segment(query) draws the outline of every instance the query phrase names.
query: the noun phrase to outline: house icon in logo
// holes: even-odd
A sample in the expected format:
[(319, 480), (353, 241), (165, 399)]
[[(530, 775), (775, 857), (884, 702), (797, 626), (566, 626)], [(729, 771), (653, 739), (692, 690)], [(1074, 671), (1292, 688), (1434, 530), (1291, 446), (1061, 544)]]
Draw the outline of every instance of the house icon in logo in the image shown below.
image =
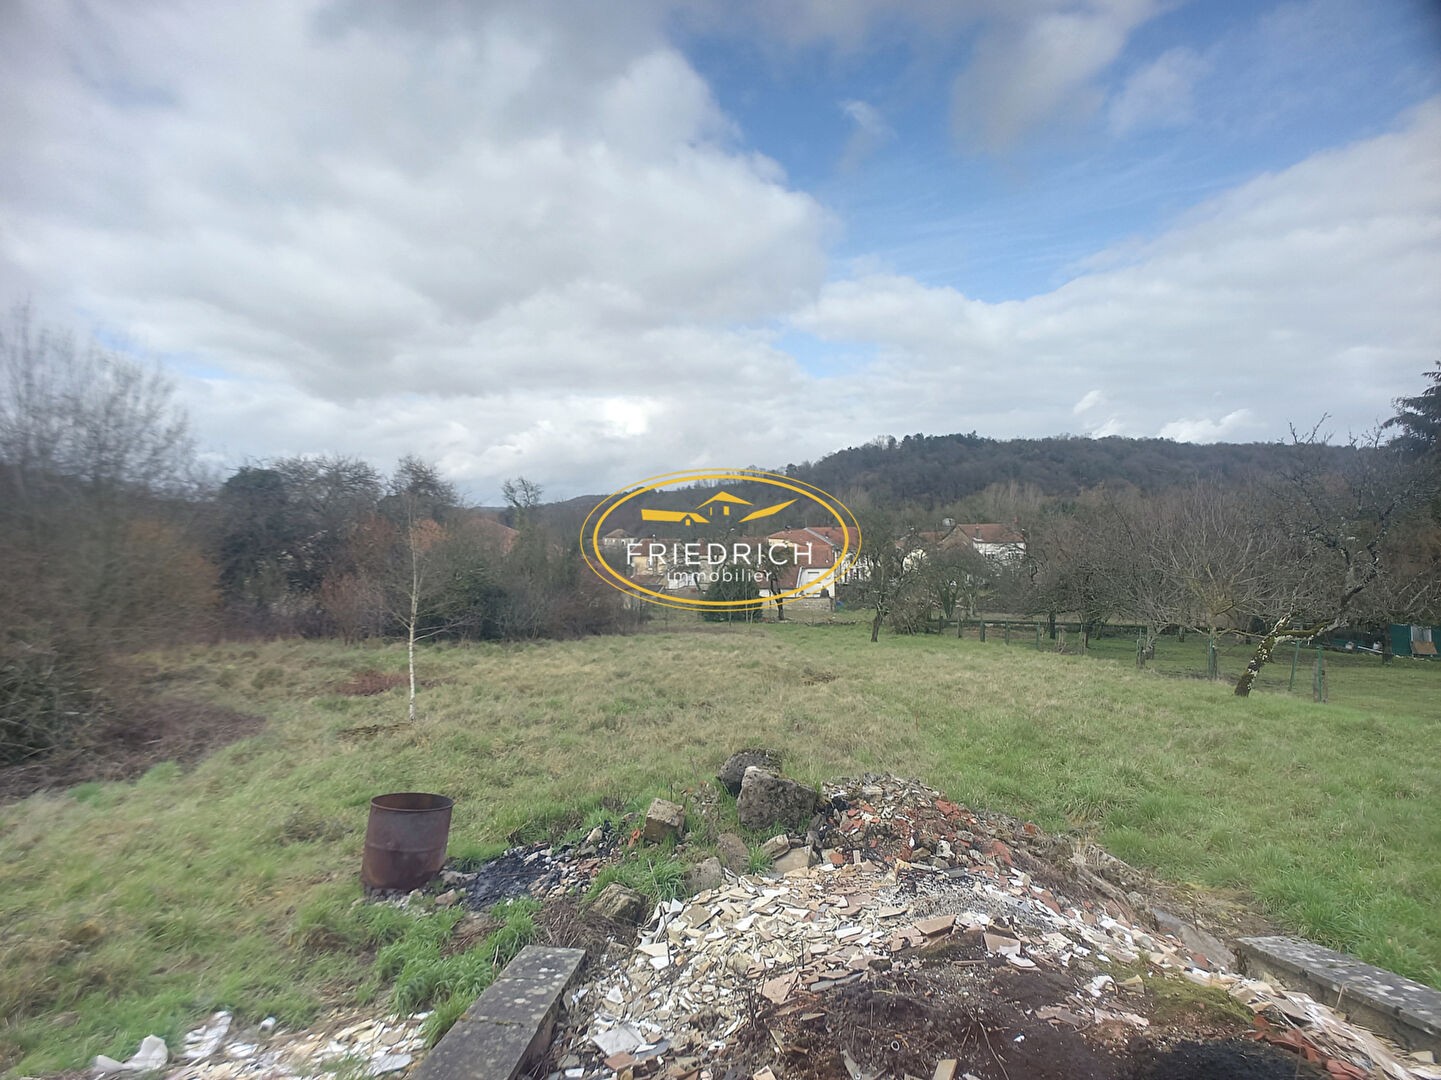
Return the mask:
[(748, 501), (724, 491), (722, 491), (700, 505), (698, 509), (703, 510), (714, 505), (720, 508), (722, 516), (729, 517), (733, 506), (748, 506), (753, 505)]
[[(664, 522), (688, 525), (708, 524), (717, 519), (703, 512), (708, 508), (718, 508), (720, 517), (731, 517), (733, 507), (752, 507), (752, 502), (721, 490), (694, 510), (683, 511), (643, 508), (641, 512), (642, 520)], [(792, 499), (755, 510), (740, 518), (738, 523), (744, 523), (774, 515), (797, 501)]]

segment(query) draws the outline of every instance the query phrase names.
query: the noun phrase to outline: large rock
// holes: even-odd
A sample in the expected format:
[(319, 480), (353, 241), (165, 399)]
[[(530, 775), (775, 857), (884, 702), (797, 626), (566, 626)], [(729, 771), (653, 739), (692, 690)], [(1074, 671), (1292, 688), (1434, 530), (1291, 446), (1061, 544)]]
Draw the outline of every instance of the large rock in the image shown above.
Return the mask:
[(596, 914), (613, 921), (627, 923), (637, 923), (645, 913), (647, 905), (645, 897), (633, 890), (616, 882), (612, 882), (603, 889), (592, 904), (592, 911)]
[(741, 837), (733, 833), (724, 833), (717, 838), (715, 847), (720, 861), (725, 868), (737, 874), (745, 874), (749, 866), (750, 854), (748, 846)]
[(746, 769), (753, 766), (762, 768), (778, 775), (782, 764), (779, 755), (772, 751), (763, 749), (745, 749), (732, 754), (718, 772), (717, 780), (732, 797), (738, 795), (741, 789)]
[(652, 803), (647, 812), (642, 834), (642, 840), (652, 843), (659, 843), (669, 840), (678, 840), (685, 830), (685, 817), (683, 808), (677, 804), (657, 798)]
[(758, 829), (779, 825), (803, 835), (820, 807), (820, 798), (813, 789), (797, 782), (778, 776), (762, 767), (752, 766), (745, 770), (737, 805), (738, 817), (742, 827)]

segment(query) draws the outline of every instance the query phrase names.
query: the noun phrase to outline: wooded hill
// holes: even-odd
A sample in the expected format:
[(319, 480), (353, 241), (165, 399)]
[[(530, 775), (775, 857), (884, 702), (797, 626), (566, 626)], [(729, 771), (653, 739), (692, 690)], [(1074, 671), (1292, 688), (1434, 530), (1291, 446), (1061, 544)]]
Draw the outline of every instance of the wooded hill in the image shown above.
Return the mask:
[[(831, 492), (865, 492), (877, 505), (909, 505), (935, 509), (977, 494), (994, 484), (1030, 486), (1047, 496), (1068, 496), (1102, 485), (1127, 485), (1151, 493), (1199, 480), (1236, 483), (1266, 472), (1277, 464), (1283, 449), (1282, 443), (1194, 444), (1161, 439), (1059, 437), (1003, 440), (970, 434), (892, 436), (834, 452), (817, 461), (787, 466), (785, 471)], [(1338, 464), (1352, 449), (1340, 446), (1328, 448)]]
[[(1161, 439), (1054, 437), (1034, 439), (995, 439), (971, 434), (891, 436), (833, 452), (818, 460), (766, 468), (810, 483), (850, 504), (933, 512), (934, 516), (985, 517), (987, 499), (976, 499), (989, 489), (1027, 489), (1037, 497), (1066, 498), (1100, 486), (1124, 486), (1152, 494), (1201, 480), (1237, 487), (1277, 469), (1286, 453), (1284, 443), (1194, 444)], [(546, 520), (559, 531), (577, 533), (588, 512), (605, 496), (596, 493), (546, 505)], [(667, 491), (647, 503), (686, 509), (704, 500), (708, 487)], [(644, 535), (638, 503), (619, 509), (612, 518), (614, 525)], [(1357, 451), (1348, 446), (1328, 446), (1321, 450), (1337, 467)], [(815, 523), (798, 519), (779, 522), (777, 528)], [(749, 498), (742, 484), (726, 488)], [(772, 490), (758, 492), (758, 499), (775, 495)]]

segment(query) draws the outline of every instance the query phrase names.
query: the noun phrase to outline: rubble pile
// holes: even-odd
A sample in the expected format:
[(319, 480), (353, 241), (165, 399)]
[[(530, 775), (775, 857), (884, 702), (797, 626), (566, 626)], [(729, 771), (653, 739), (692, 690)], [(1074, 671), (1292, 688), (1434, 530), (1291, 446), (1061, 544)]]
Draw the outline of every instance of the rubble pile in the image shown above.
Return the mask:
[(920, 783), (870, 775), (830, 785), (806, 835), (770, 845), (788, 871), (777, 878), (728, 876), (721, 886), (656, 907), (633, 950), (570, 996), (571, 1025), (552, 1049), (552, 1080), (737, 1077), (902, 1076), (1120, 1078), (1135, 1075), (1135, 1054), (1196, 1033), (1156, 1021), (1149, 979), (1168, 977), (1228, 994), (1255, 1015), (1265, 1041), (1285, 1047), (1284, 1073), (1316, 1076), (1415, 1079), (1441, 1077), (1436, 1067), (1403, 1056), (1316, 1002), (1231, 973), (1192, 945), (1141, 922), (1118, 888), (1103, 896), (1033, 852), (1056, 846), (1033, 825), (974, 813)]
[(218, 1012), (204, 1025), (185, 1035), (182, 1049), (172, 1062), (164, 1041), (153, 1035), (146, 1038), (137, 1056), (123, 1063), (102, 1056), (95, 1059), (91, 1072), (97, 1077), (150, 1074), (164, 1068), (166, 1080), (240, 1080), (244, 1079), (327, 1080), (343, 1069), (358, 1077), (381, 1077), (406, 1071), (423, 1053), (423, 1026), (430, 1012), (395, 1018), (372, 1017), (338, 1013), (313, 1028), (299, 1032), (280, 1031), (271, 1017), (252, 1028), (238, 1028), (229, 1012)]
[[(640, 895), (614, 882), (573, 923), (609, 946), (572, 991), (542, 1073), (551, 1080), (882, 1080), (1152, 1080), (1225, 1075), (1294, 1080), (1441, 1080), (1441, 1069), (1424, 1054), (1408, 1056), (1309, 997), (1235, 974), (1224, 943), (1148, 904), (1139, 874), (1101, 852), (1044, 833), (1031, 823), (974, 811), (915, 781), (869, 774), (812, 789), (781, 777), (774, 756), (750, 750), (726, 786), (755, 820), (777, 813), (786, 830), (761, 846), (774, 863), (768, 875), (739, 875), (750, 855), (740, 838), (691, 870), (692, 897), (648, 907)], [(340, 1013), (307, 1032), (281, 1033), (272, 1019), (243, 1032), (221, 1012), (188, 1036), (175, 1060), (153, 1035), (128, 1062), (95, 1059), (95, 1073), (119, 1076), (164, 1068), (168, 1080), (301, 1080), (333, 1074), (400, 1078), (422, 1057), (425, 1014), (392, 1019)], [(426, 912), (456, 905), (481, 913), (505, 899), (528, 895), (569, 913), (606, 864), (646, 838), (680, 841), (685, 833), (685, 808), (657, 799), (638, 828), (600, 825), (578, 843), (518, 846), (482, 866), (450, 864), (426, 892), (369, 897)], [(1179, 1014), (1160, 1006), (1177, 987), (1210, 1003)]]

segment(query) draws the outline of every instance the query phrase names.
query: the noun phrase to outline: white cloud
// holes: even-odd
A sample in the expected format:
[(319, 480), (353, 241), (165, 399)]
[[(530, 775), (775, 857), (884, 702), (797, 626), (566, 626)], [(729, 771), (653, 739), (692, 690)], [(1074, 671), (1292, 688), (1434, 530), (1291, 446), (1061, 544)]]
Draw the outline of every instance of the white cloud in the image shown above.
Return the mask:
[(682, 14), (711, 33), (727, 32), (755, 37), (763, 47), (775, 44), (785, 48), (807, 47), (822, 44), (844, 54), (865, 49), (880, 39), (932, 40), (945, 37), (985, 17), (994, 5), (989, 1), (978, 3), (953, 0), (693, 0), (678, 6)]
[(1223, 441), (1236, 441), (1248, 430), (1256, 427), (1251, 411), (1243, 408), (1228, 413), (1217, 420), (1205, 418), (1181, 419), (1165, 423), (1157, 433), (1157, 437), (1184, 442), (1205, 443)]
[[(897, 275), (874, 274), (832, 283), (795, 318), (798, 326), (830, 341), (871, 344), (880, 358), (860, 377), (877, 418), (865, 430), (979, 430), (994, 434), (1061, 430), (1104, 371), (1109, 420), (1094, 432), (1143, 434), (1163, 429), (1172, 437), (1282, 438), (1289, 422), (1310, 423), (1329, 411), (1341, 430), (1361, 430), (1391, 413), (1390, 400), (1432, 364), (1441, 329), (1441, 100), (1414, 112), (1400, 130), (1314, 157), (1282, 172), (1261, 176), (1197, 208), (1155, 239), (1102, 254), (1083, 273), (1054, 291), (1021, 301), (988, 303)], [(1219, 406), (1220, 420), (1193, 418), (1198, 387)]]
[(1113, 134), (1122, 135), (1149, 128), (1173, 126), (1190, 120), (1193, 114), (1195, 85), (1208, 69), (1206, 61), (1192, 49), (1178, 46), (1163, 53), (1148, 65), (1132, 73), (1108, 104), (1107, 121)]
[(841, 102), (841, 111), (854, 123), (854, 129), (848, 139), (842, 155), (841, 166), (847, 169), (855, 167), (886, 143), (895, 138), (896, 133), (878, 108), (862, 100), (849, 100)]
[(8, 6), (0, 51), (0, 131), (8, 150), (0, 159), (0, 281), (31, 291), (53, 317), (78, 313), (104, 327), (123, 328), (154, 352), (195, 357), (227, 378), (190, 389), (201, 425), (236, 453), (343, 448), (388, 457), (408, 449), (450, 457), (480, 481), (491, 463), (523, 451), (535, 462), (584, 451), (569, 435), (544, 438), (547, 424), (599, 441), (639, 442), (652, 435), (678, 384), (692, 391), (756, 377), (783, 388), (794, 362), (735, 327), (776, 317), (813, 295), (824, 277), (827, 216), (813, 199), (788, 187), (777, 164), (736, 146), (737, 133), (689, 62), (662, 38), (659, 13), (646, 4), (588, 14), (567, 3), (497, 3), (473, 7), (328, 6), (269, 0), (227, 16), (200, 2), (144, 9), (34, 3)]
[(993, 151), (1005, 151), (1026, 134), (1059, 121), (1083, 119), (1094, 113), (1102, 98), (1095, 81), (1119, 57), (1131, 32), (1161, 10), (1157, 0), (1088, 0), (1078, 3), (1045, 4), (1040, 10), (1027, 5), (1014, 5), (988, 25), (975, 49), (974, 60), (957, 77), (953, 88), (952, 113), (956, 131)]
[[(826, 281), (830, 220), (815, 199), (789, 187), (777, 164), (747, 151), (701, 77), (664, 38), (659, 2), (595, 9), (554, 1), (324, 8), (267, 0), (228, 17), (209, 4), (71, 7), (34, 1), (6, 6), (0, 44), (0, 286), (30, 291), (47, 315), (117, 328), (198, 375), (181, 381), (205, 444), (229, 459), (294, 452), (349, 451), (386, 465), (411, 450), (432, 457), (479, 498), (496, 498), (500, 479), (524, 472), (557, 496), (607, 489), (669, 468), (797, 462), (882, 432), (979, 430), (997, 436), (1063, 431), (1081, 415), (1091, 433), (1270, 436), (1331, 411), (1340, 430), (1364, 428), (1431, 365), (1441, 329), (1441, 104), (1421, 109), (1401, 130), (1256, 179), (1196, 209), (1159, 236), (1097, 254), (1064, 286), (1029, 300), (989, 303), (882, 270)], [(1011, 19), (1009, 6), (928, 5), (916, 19), (947, 30), (984, 20), (977, 69), (1016, 64), (979, 94), (996, 107), (995, 145), (1043, 125), (1069, 104), (1093, 102), (1096, 84), (1150, 4), (1053, 1), (1034, 24)], [(811, 373), (781, 347), (787, 333), (859, 345), (835, 379)], [(805, 3), (816, 33), (841, 43), (886, 3)], [(884, 133), (885, 118), (851, 102), (857, 132)]]
[(1026, 136), (1061, 122), (1088, 117), (1102, 105), (1101, 78), (1122, 53), (1133, 31), (1169, 5), (1165, 0), (895, 0), (692, 0), (679, 6), (689, 23), (708, 32), (742, 39), (783, 60), (803, 55), (811, 63), (818, 48), (831, 60), (849, 64), (857, 53), (903, 52), (920, 70), (947, 63), (953, 66), (950, 108), (953, 127), (967, 148), (1004, 153)]

